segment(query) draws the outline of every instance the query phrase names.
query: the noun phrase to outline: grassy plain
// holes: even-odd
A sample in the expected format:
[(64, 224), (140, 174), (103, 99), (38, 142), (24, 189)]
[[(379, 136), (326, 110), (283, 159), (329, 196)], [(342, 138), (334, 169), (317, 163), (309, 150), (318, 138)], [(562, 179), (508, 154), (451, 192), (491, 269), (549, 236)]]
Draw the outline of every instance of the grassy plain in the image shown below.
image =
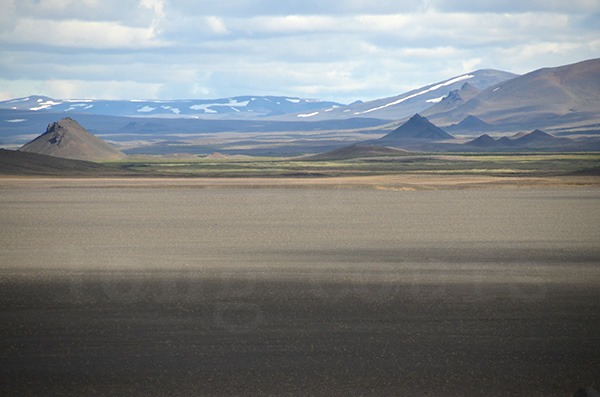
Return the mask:
[(206, 177), (324, 177), (412, 174), (516, 176), (552, 176), (576, 173), (599, 174), (600, 164), (600, 153), (494, 154), (464, 154), (413, 154), (325, 160), (309, 160), (301, 158), (236, 158), (214, 159), (205, 158), (191, 159), (171, 159), (157, 158), (107, 162), (111, 166), (148, 174)]

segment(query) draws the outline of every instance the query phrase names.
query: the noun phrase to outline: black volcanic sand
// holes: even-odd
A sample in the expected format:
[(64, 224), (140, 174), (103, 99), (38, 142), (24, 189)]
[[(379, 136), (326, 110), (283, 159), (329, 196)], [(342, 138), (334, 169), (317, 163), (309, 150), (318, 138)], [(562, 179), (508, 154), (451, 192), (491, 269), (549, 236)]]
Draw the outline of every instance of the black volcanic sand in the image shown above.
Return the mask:
[(223, 189), (35, 188), (36, 184), (0, 190), (0, 285), (0, 395), (403, 395), (570, 396), (582, 386), (600, 387), (600, 188), (396, 192), (346, 189)]

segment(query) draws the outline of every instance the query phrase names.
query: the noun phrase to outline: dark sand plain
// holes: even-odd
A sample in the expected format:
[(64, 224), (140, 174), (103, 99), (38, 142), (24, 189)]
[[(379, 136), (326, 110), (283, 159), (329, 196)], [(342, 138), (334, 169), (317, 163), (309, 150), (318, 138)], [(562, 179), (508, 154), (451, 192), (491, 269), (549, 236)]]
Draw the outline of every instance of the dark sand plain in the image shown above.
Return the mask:
[(451, 185), (373, 179), (338, 184), (320, 180), (304, 184), (274, 180), (251, 181), (19, 179), (0, 179), (0, 395), (401, 395), (570, 396), (582, 386), (600, 387), (600, 188), (566, 178), (564, 183), (508, 183), (464, 180)]

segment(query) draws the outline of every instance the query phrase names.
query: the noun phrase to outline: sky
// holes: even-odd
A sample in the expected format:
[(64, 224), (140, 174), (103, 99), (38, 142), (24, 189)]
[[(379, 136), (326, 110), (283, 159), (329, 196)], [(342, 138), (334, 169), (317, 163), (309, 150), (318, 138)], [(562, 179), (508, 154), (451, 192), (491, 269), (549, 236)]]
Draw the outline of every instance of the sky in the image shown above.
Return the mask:
[(276, 95), (336, 101), (347, 104), (357, 100), (369, 100), (391, 96), (479, 69), (490, 68), (522, 74), (544, 67), (558, 66), (600, 57), (600, 0), (206, 0), (0, 0), (0, 101), (38, 94), (60, 99), (210, 99), (249, 95)]

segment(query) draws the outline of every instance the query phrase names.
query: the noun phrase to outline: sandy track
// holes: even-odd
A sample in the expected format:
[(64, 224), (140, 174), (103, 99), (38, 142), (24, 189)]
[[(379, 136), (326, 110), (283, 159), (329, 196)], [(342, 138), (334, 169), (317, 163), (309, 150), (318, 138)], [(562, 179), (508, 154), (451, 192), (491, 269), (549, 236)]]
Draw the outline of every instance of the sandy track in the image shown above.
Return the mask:
[(553, 176), (545, 177), (457, 175), (402, 174), (397, 175), (341, 177), (306, 178), (170, 178), (166, 177), (145, 178), (141, 177), (121, 178), (117, 177), (103, 178), (58, 178), (36, 177), (16, 177), (0, 176), (0, 188), (21, 187), (51, 188), (64, 187), (119, 187), (142, 188), (273, 188), (281, 187), (330, 188), (364, 188), (388, 190), (422, 190), (459, 189), (549, 187), (600, 186), (600, 176)]

